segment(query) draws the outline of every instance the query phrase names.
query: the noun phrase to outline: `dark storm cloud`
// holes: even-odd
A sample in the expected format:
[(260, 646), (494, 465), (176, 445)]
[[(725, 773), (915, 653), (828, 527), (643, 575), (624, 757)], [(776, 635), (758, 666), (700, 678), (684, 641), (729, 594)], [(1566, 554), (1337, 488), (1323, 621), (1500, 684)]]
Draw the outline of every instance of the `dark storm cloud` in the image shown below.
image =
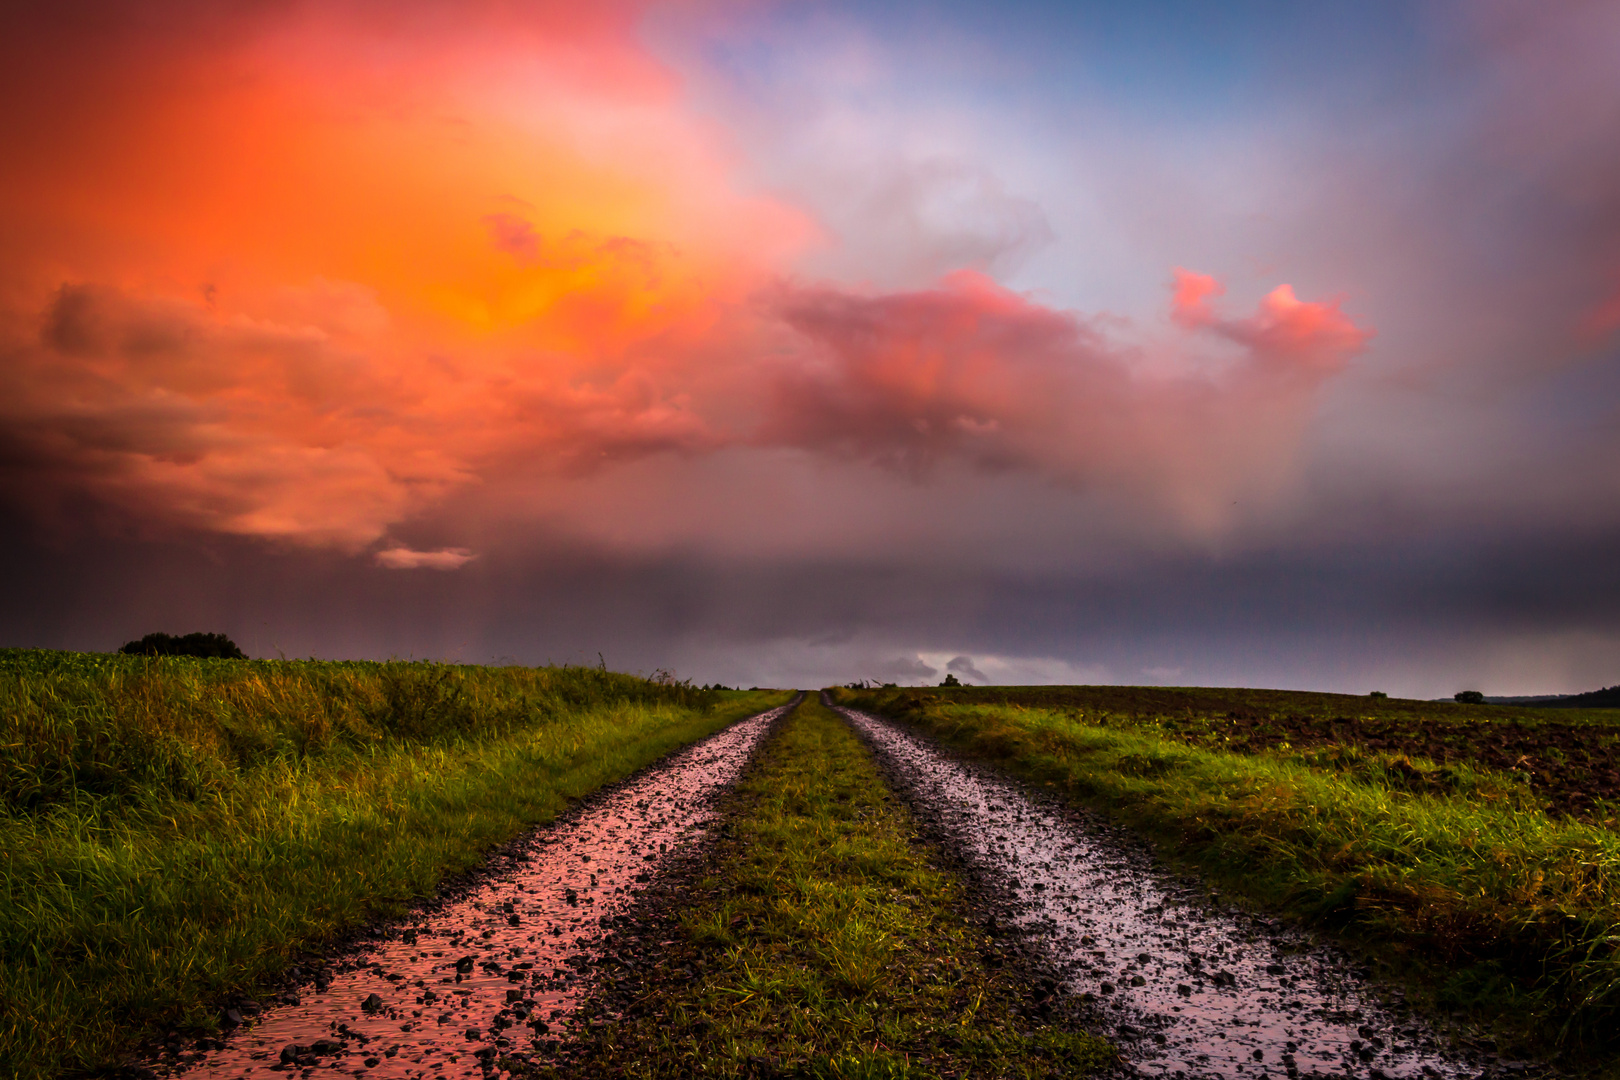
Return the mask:
[[(703, 558), (614, 559), (562, 545), (481, 558), (453, 574), (402, 574), (332, 554), (267, 551), (249, 541), (225, 539), (196, 544), (61, 537), (48, 542), (13, 520), (5, 530), (0, 644), (106, 650), (151, 630), (227, 632), (254, 655), (446, 658), (476, 662), (594, 662), (599, 649), (615, 668), (645, 671), (667, 667), (701, 681), (815, 683), (867, 678), (900, 682), (932, 681), (938, 670), (906, 649), (952, 653), (947, 669), (984, 681), (984, 655), (1045, 657), (1137, 682), (1147, 667), (1180, 666), (1184, 681), (1253, 683), (1436, 694), (1472, 678), (1494, 692), (1558, 690), (1615, 680), (1597, 657), (1574, 665), (1524, 651), (1541, 635), (1579, 633), (1600, 642), (1620, 637), (1620, 570), (1612, 556), (1620, 534), (1470, 545), (1460, 540), (1312, 555), (1261, 555), (1233, 561), (1193, 560), (1104, 575), (984, 576), (967, 582), (956, 572), (872, 563), (722, 564)], [(813, 644), (842, 634), (844, 646)]]

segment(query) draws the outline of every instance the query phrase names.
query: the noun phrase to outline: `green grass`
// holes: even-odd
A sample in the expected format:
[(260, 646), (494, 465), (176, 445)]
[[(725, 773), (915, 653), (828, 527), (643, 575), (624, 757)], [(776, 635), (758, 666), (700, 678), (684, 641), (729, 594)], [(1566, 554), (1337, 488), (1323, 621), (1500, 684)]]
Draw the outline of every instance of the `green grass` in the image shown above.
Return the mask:
[(431, 895), (445, 876), (477, 864), (483, 851), (556, 814), (568, 802), (734, 720), (784, 700), (781, 694), (706, 693), (586, 668), (502, 669), (423, 664), (162, 659), (0, 650), (0, 1076), (36, 1076), (105, 1066), (147, 1033), (164, 1026), (207, 1027), (222, 996), (257, 993), (301, 950)]
[(1577, 817), (1620, 828), (1620, 710), (1479, 705), (1291, 691), (1208, 688), (1102, 686), (1042, 686), (1038, 687), (965, 687), (902, 692), (894, 699), (910, 702), (927, 698), (960, 706), (983, 705), (1018, 706), (1066, 713), (1090, 725), (1143, 729), (1205, 748), (1260, 753), (1276, 750), (1318, 750), (1323, 758), (1341, 757), (1340, 769), (1395, 767), (1411, 781), (1438, 788), (1476, 787), (1471, 797), (1509, 798), (1559, 815)]
[(1435, 790), (1411, 779), (1431, 767), (1386, 768), (1368, 757), (1274, 748), (1262, 753), (1236, 753), (1195, 745), (1145, 724), (1104, 724), (1068, 709), (960, 703), (947, 696), (899, 690), (864, 692), (841, 690), (841, 703), (907, 720), (965, 752), (998, 762), (1015, 773), (1100, 808), (1157, 838), (1165, 850), (1194, 862), (1229, 892), (1343, 931), (1402, 974), (1427, 987), (1442, 1005), (1468, 1008), (1545, 1050), (1552, 1043), (1600, 1059), (1620, 1046), (1620, 834), (1600, 824), (1550, 816), (1488, 773), (1462, 778), (1454, 791)]
[(1027, 985), (1000, 964), (995, 944), (961, 915), (964, 898), (955, 879), (931, 865), (906, 813), (885, 786), (869, 753), (845, 723), (809, 697), (777, 733), (734, 794), (729, 825), (695, 889), (682, 899), (683, 914), (636, 1015), (609, 1027), (576, 1070), (582, 1075), (640, 1077), (789, 1075), (842, 1078), (1079, 1076), (1113, 1059), (1111, 1047), (1093, 1036), (1029, 1019), (1038, 1008)]

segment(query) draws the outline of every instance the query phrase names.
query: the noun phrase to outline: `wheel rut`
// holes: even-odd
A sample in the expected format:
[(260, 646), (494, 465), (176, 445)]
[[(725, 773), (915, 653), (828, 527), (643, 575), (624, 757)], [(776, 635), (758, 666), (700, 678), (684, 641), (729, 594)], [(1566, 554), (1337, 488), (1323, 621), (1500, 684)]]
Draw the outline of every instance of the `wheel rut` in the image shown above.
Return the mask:
[(602, 924), (629, 906), (664, 867), (701, 837), (714, 818), (717, 797), (736, 780), (772, 725), (796, 705), (796, 701), (742, 720), (591, 797), (578, 808), (520, 840), (457, 900), (374, 932), (380, 939), (304, 974), (305, 980), (275, 1001), (235, 1010), (226, 1019), (241, 1026), (226, 1038), (203, 1040), (200, 1050), (165, 1053), (136, 1072), (166, 1076), (343, 1075), (395, 1078), (483, 1075), (528, 1058), (532, 1047), (566, 1036), (574, 1009), (586, 991)]
[(1209, 1077), (1248, 1079), (1326, 1076), (1411, 1080), (1546, 1074), (1547, 1067), (1461, 1051), (1403, 1001), (1398, 989), (1378, 988), (1347, 954), (1304, 933), (1218, 904), (1204, 890), (1158, 863), (1143, 843), (1097, 817), (1032, 794), (1016, 782), (943, 753), (932, 743), (890, 720), (833, 705), (868, 741), (935, 840), (958, 856), (1004, 901), (1002, 909), (1053, 967), (1071, 994), (1090, 1004), (1106, 1036), (1114, 1038), (1137, 1075), (1179, 1080)]

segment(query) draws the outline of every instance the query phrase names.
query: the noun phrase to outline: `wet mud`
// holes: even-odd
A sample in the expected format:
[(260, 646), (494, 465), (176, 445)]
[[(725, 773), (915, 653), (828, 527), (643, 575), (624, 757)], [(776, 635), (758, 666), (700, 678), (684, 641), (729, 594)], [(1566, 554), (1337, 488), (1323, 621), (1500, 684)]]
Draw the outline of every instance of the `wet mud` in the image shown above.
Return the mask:
[(1397, 989), (1379, 990), (1348, 955), (1301, 932), (1221, 905), (1195, 883), (1167, 871), (1141, 842), (1092, 815), (1035, 795), (980, 765), (955, 759), (891, 720), (837, 708), (869, 741), (933, 838), (965, 861), (981, 879), (1000, 884), (1006, 915), (1042, 953), (1070, 994), (1089, 1004), (1105, 1035), (1114, 1039), (1137, 1075), (1169, 1078), (1366, 1077), (1370, 1080), (1542, 1075), (1550, 1071), (1533, 1063), (1501, 1061), (1485, 1045), (1462, 1049), (1406, 1005)]
[(701, 837), (714, 818), (717, 799), (736, 779), (773, 723), (792, 709), (790, 705), (748, 718), (644, 770), (509, 847), (504, 858), (455, 901), (372, 933), (379, 939), (340, 960), (303, 973), (302, 983), (275, 1002), (241, 1004), (226, 1015), (232, 1034), (185, 1050), (176, 1044), (148, 1065), (159, 1076), (347, 1075), (386, 1078), (495, 1075), (573, 1037), (576, 1007), (588, 988), (601, 933), (650, 886), (659, 873)]

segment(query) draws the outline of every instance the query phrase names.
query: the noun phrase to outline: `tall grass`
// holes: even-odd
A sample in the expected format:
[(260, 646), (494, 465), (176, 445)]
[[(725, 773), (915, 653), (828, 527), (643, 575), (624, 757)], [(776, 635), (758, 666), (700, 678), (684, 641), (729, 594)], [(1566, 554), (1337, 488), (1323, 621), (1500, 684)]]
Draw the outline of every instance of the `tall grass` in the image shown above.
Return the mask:
[(1424, 968), (1440, 1001), (1539, 1026), (1539, 1036), (1605, 1053), (1620, 1044), (1620, 834), (1599, 824), (1549, 817), (1514, 785), (1484, 773), (1453, 776), (1451, 791), (1436, 791), (1421, 779), (1437, 770), (1433, 763), (1315, 751), (1239, 754), (1190, 745), (1145, 726), (1103, 726), (1066, 711), (1002, 705), (965, 705), (905, 692), (860, 693), (837, 691), (841, 703), (902, 718), (963, 749), (1123, 818), (1202, 866), (1230, 890), (1284, 911), (1345, 930), (1405, 969)]
[(0, 1075), (36, 1075), (104, 1065), (158, 1025), (207, 1025), (221, 995), (255, 992), (296, 953), (371, 918), (398, 912), (526, 826), (548, 819), (575, 797), (779, 699), (781, 695), (708, 693), (588, 668), (500, 669), (425, 664), (204, 660), (0, 651)]

